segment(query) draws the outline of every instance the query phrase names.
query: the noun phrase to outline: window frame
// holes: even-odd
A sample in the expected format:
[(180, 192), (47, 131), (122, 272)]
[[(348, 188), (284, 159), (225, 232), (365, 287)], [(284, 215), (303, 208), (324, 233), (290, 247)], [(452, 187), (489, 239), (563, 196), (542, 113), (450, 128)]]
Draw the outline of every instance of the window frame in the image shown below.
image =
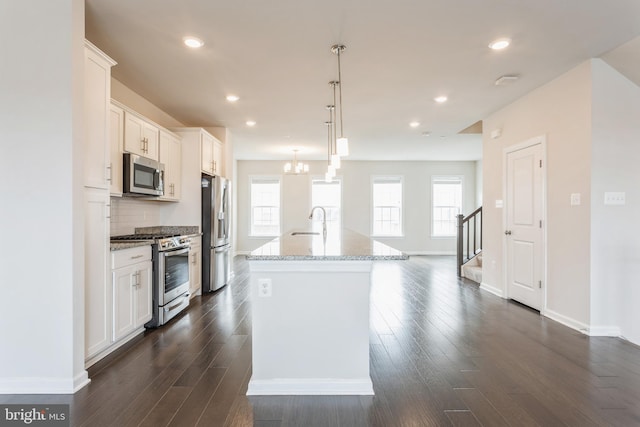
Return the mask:
[[(372, 237), (383, 238), (404, 238), (405, 214), (404, 203), (405, 205), (405, 197), (404, 175), (372, 175), (370, 189), (371, 189), (370, 198), (370, 234)], [(375, 233), (375, 204), (374, 206), (375, 198), (375, 184), (386, 182), (384, 181), (391, 182), (395, 181), (399, 183), (401, 188), (400, 197), (399, 230), (398, 234), (381, 234)]]
[(433, 239), (455, 239), (457, 236), (457, 231), (450, 235), (434, 234), (435, 223), (435, 215), (434, 192), (434, 184), (448, 181), (451, 182), (456, 182), (460, 184), (460, 190), (461, 194), (460, 199), (460, 214), (464, 212), (464, 175), (453, 174), (451, 175), (432, 175), (431, 178), (430, 194), (431, 192), (430, 215), (431, 219), (430, 223), (430, 237)]
[[(248, 232), (248, 237), (259, 239), (279, 237), (282, 233), (283, 203), (283, 198), (282, 189), (283, 181), (281, 175), (249, 175), (249, 199)], [(278, 219), (278, 234), (254, 234), (253, 197), (252, 187), (254, 183), (260, 181), (277, 181), (279, 189), (278, 208), (279, 212)]]

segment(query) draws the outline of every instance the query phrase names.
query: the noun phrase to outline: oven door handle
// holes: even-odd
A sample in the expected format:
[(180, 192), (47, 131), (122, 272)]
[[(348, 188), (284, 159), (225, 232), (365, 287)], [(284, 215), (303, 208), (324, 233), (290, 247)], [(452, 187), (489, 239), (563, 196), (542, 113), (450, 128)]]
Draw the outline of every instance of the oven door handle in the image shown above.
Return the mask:
[(165, 251), (161, 253), (165, 256), (163, 257), (175, 256), (185, 254), (189, 252), (190, 248), (191, 247), (186, 247), (188, 248), (178, 249), (180, 250), (166, 251)]
[(166, 306), (163, 308), (164, 312), (168, 312), (179, 306), (183, 303), (182, 301), (178, 301), (178, 299), (183, 298), (187, 298), (187, 300), (190, 296), (190, 294), (191, 293), (187, 292), (180, 297), (176, 298), (175, 302), (177, 303), (170, 307)]

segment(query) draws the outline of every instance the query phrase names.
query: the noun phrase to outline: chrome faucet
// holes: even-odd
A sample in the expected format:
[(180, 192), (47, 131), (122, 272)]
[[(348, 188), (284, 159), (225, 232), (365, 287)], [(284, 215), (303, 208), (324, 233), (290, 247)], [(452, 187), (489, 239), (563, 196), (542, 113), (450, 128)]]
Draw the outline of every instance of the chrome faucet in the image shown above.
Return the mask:
[(325, 208), (321, 206), (314, 206), (311, 211), (309, 218), (311, 220), (313, 219), (314, 211), (317, 209), (321, 209), (323, 213), (323, 236), (325, 239), (327, 235), (326, 212)]

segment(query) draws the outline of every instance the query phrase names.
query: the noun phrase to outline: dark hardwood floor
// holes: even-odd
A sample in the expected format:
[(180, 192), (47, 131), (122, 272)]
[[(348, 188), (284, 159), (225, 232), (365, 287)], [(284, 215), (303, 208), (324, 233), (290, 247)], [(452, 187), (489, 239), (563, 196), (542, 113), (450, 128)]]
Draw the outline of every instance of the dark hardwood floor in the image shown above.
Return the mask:
[(548, 319), (527, 308), (479, 290), (475, 283), (456, 278), (454, 257), (413, 257), (407, 262), (379, 262), (374, 265), (370, 329), (371, 371), (376, 396), (244, 396), (251, 373), (251, 320), (248, 293), (248, 265), (242, 256), (235, 259), (236, 277), (231, 285), (211, 295), (196, 298), (188, 311), (165, 326), (152, 331), (90, 369), (91, 383), (74, 395), (0, 395), (0, 403), (70, 403), (73, 426), (451, 426), (640, 426), (640, 348), (620, 339), (588, 337)]

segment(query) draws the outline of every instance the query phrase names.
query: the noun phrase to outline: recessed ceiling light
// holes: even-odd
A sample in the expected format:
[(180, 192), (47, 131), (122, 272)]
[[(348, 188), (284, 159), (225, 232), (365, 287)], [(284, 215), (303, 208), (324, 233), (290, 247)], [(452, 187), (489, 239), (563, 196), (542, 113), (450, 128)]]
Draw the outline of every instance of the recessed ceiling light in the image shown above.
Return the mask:
[(502, 38), (493, 41), (488, 45), (491, 49), (496, 50), (500, 50), (504, 49), (510, 45), (510, 39), (506, 38)]
[(227, 95), (226, 98), (227, 101), (231, 102), (235, 102), (239, 100), (239, 96), (235, 95)]
[(419, 127), (420, 123), (416, 121), (413, 121), (409, 123), (409, 126), (413, 128)]
[(250, 127), (252, 127), (256, 125), (256, 122), (252, 120), (248, 120), (247, 122), (246, 120), (246, 125)]
[(183, 38), (183, 41), (185, 45), (191, 48), (199, 48), (203, 46), (204, 45), (204, 41), (196, 37), (189, 36)]
[(423, 131), (421, 135), (426, 137), (431, 135), (431, 132), (427, 131)]
[(443, 103), (447, 101), (448, 100), (447, 96), (439, 96), (433, 99), (438, 103)]

